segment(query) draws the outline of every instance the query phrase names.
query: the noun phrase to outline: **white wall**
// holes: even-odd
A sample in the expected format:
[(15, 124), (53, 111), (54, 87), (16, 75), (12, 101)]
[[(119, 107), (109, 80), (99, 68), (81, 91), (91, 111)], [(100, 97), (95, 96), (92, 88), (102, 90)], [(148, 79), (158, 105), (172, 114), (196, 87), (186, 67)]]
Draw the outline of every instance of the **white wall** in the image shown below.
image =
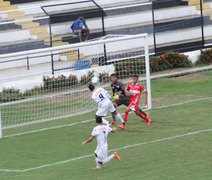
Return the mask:
[[(2, 83), (0, 83), (0, 92), (5, 88), (11, 88), (20, 89), (21, 92), (23, 92), (27, 90), (29, 90), (37, 86), (42, 86), (43, 84), (43, 75), (37, 75), (37, 76), (21, 78), (21, 79), (12, 80)], [(115, 69), (116, 68), (112, 65), (107, 65), (109, 66), (102, 66), (88, 69), (75, 71), (75, 70), (70, 71), (61, 73), (56, 73), (54, 76), (56, 77), (62, 74), (67, 77), (71, 75), (69, 74), (76, 75), (78, 79), (79, 81), (83, 75), (87, 75), (89, 71), (95, 71), (95, 74), (103, 73), (107, 73), (111, 74), (114, 73)], [(53, 76), (50, 74), (45, 75), (51, 77)]]

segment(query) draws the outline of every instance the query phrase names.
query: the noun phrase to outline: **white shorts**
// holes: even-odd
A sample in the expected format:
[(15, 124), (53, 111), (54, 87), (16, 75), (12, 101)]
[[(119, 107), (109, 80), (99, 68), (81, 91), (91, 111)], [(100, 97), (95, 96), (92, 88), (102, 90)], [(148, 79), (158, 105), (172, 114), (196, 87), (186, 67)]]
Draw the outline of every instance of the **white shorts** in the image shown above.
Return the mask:
[(108, 111), (113, 112), (117, 111), (116, 110), (114, 106), (111, 101), (107, 101), (109, 102), (99, 104), (98, 107), (98, 111), (97, 109), (96, 115), (99, 116), (103, 117), (106, 116), (106, 115)]

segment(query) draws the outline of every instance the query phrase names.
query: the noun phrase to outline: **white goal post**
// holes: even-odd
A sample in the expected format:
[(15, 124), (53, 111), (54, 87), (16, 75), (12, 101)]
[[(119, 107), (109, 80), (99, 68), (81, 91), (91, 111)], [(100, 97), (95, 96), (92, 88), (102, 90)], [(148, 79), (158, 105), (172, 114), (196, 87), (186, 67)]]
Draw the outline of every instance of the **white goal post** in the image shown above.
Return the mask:
[[(13, 79), (9, 78), (8, 80), (0, 81), (0, 129), (7, 129), (48, 121), (66, 118), (90, 112), (96, 110), (96, 104), (91, 99), (91, 95), (87, 87), (93, 76), (99, 76), (101, 81), (101, 85), (111, 92), (110, 85), (110, 74), (116, 73), (121, 82), (127, 83), (131, 81), (132, 75), (136, 74), (139, 75), (139, 80), (146, 88), (148, 92), (148, 109), (152, 109), (151, 93), (150, 72), (148, 34), (139, 34), (137, 35), (111, 35), (90, 41), (91, 42), (85, 42), (63, 46), (33, 50), (9, 54), (0, 55), (1, 68), (8, 68), (8, 66), (13, 64), (18, 65), (19, 63), (29, 61), (32, 67), (34, 64), (44, 66), (40, 62), (48, 64), (50, 69), (45, 70), (48, 72), (52, 69), (55, 75), (48, 74), (42, 77), (38, 71), (37, 77), (36, 74), (17, 77)], [(31, 87), (30, 84), (23, 83), (30, 83), (32, 77), (38, 81), (33, 84), (37, 83), (36, 87)], [(35, 64), (39, 62), (41, 64)]]

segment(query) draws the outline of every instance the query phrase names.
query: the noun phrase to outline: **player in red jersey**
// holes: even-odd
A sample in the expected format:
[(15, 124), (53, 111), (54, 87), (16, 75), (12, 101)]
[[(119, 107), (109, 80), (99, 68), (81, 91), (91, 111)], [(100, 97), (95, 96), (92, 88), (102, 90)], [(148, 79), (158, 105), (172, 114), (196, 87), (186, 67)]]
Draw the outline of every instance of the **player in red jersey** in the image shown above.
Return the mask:
[[(148, 126), (152, 125), (151, 124), (151, 120), (149, 116), (149, 115), (144, 112), (139, 108), (140, 98), (142, 94), (142, 92), (145, 93), (145, 98), (144, 102), (146, 106), (147, 104), (147, 92), (145, 88), (140, 84), (138, 82), (138, 76), (136, 75), (134, 75), (132, 79), (132, 82), (127, 84), (125, 91), (126, 95), (130, 96), (130, 103), (126, 110), (125, 111), (125, 115), (124, 119), (125, 123), (128, 121), (129, 113), (132, 109), (135, 113), (135, 114), (146, 121)], [(126, 127), (123, 125), (121, 125), (118, 127), (123, 129)]]

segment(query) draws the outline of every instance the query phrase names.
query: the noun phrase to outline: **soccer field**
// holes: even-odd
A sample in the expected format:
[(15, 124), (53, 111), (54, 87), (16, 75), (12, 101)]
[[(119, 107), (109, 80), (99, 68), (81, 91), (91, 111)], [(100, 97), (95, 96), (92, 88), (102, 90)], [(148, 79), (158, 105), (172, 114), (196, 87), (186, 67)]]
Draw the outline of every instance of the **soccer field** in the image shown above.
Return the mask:
[[(122, 158), (120, 162), (114, 159), (100, 170), (91, 170), (95, 163), (93, 155), (96, 145), (96, 141), (81, 147), (81, 143), (90, 135), (91, 131), (95, 124), (93, 119), (94, 113), (76, 117), (38, 124), (6, 130), (2, 131), (6, 137), (0, 140), (0, 180), (79, 180), (83, 179), (90, 180), (136, 179), (155, 180), (210, 180), (212, 176), (211, 166), (212, 168), (212, 101), (212, 71), (208, 71), (174, 78), (168, 78), (152, 80), (153, 109), (149, 111), (152, 119), (152, 123), (151, 127), (147, 127), (146, 123), (133, 114), (130, 114), (129, 120), (125, 130), (118, 130), (117, 133), (108, 136), (110, 154), (117, 150)], [(43, 128), (40, 132), (31, 130)], [(29, 131), (26, 135), (21, 133), (25, 131)], [(123, 108), (118, 110), (123, 113)]]

